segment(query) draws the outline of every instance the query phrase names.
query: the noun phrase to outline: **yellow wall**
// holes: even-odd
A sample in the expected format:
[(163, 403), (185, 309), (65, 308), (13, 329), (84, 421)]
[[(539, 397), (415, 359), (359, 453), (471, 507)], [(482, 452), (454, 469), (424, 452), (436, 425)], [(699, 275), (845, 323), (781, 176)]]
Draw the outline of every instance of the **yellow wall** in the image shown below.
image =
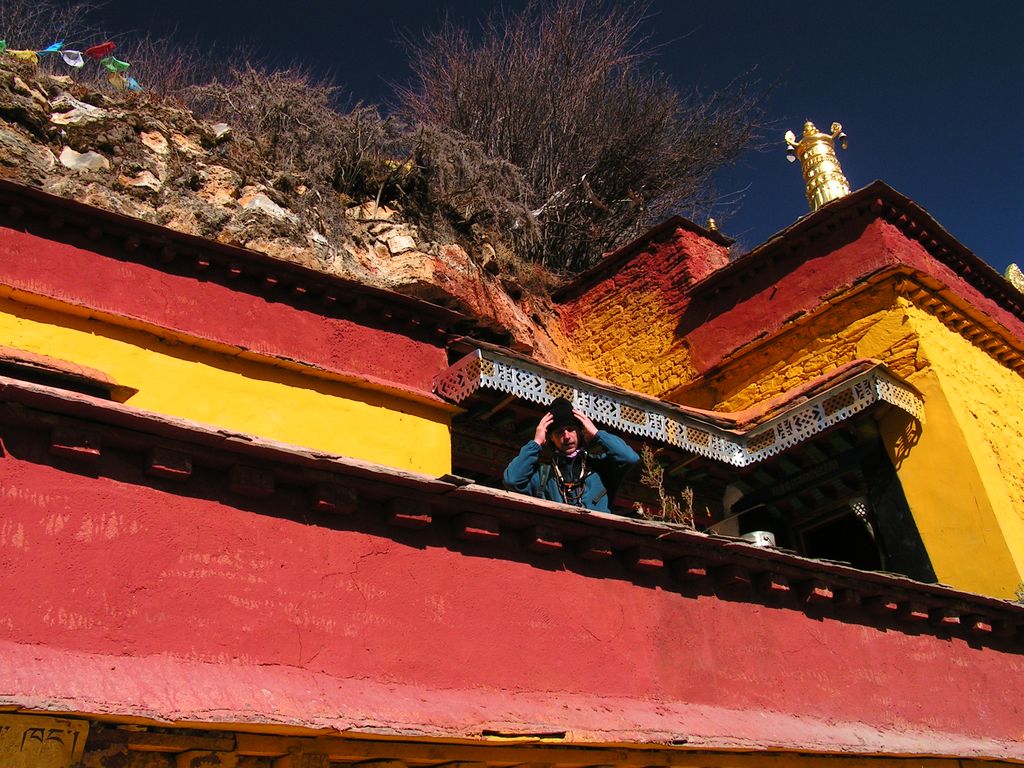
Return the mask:
[(926, 365), (919, 354), (917, 334), (908, 324), (907, 314), (899, 304), (892, 285), (878, 285), (830, 305), (786, 328), (778, 335), (736, 357), (697, 384), (673, 398), (687, 405), (733, 412), (754, 406), (813, 379), (841, 365), (856, 359), (873, 358), (881, 360), (897, 375), (907, 378)]
[(434, 475), (450, 472), (450, 417), (446, 410), (383, 393), (277, 367), (159, 338), (153, 334), (63, 312), (59, 306), (39, 307), (0, 298), (0, 343), (98, 369), (112, 376), (118, 383), (140, 390), (127, 403), (138, 408), (310, 448)]
[[(907, 313), (929, 363), (930, 372), (948, 405), (950, 424), (941, 431), (951, 438), (958, 436), (969, 447), (971, 467), (952, 465), (949, 473), (940, 471), (935, 465), (922, 467), (920, 480), (954, 492), (959, 475), (976, 471), (978, 485), (973, 496), (979, 511), (986, 505), (991, 509), (988, 526), (984, 529), (988, 540), (999, 539), (1005, 542), (1013, 559), (1015, 574), (996, 577), (996, 563), (982, 564), (992, 570), (992, 579), (999, 583), (979, 590), (1004, 597), (1012, 597), (1017, 584), (1024, 579), (1024, 379), (959, 334), (950, 330), (935, 317), (907, 302)], [(951, 549), (950, 560), (955, 554), (962, 558), (967, 554), (954, 537), (943, 537), (943, 544)], [(926, 412), (929, 419), (925, 432), (938, 432), (938, 426), (931, 423), (932, 404), (926, 400)], [(921, 386), (916, 378), (911, 378), (915, 385)]]
[(562, 321), (571, 354), (565, 356), (565, 364), (579, 373), (602, 380), (623, 388), (657, 397), (694, 379), (695, 373), (686, 345), (676, 338), (680, 309), (667, 301), (663, 292), (638, 279), (614, 291), (608, 291), (596, 297), (586, 297), (563, 313)]
[(882, 438), (897, 470), (901, 485), (938, 580), (964, 590), (1002, 597), (1012, 597), (1020, 576), (1007, 539), (1001, 531), (996, 511), (999, 499), (993, 499), (983, 477), (985, 473), (978, 461), (978, 446), (960, 428), (955, 407), (951, 405), (934, 371), (929, 370), (914, 378), (914, 383), (925, 396), (927, 423), (921, 427), (903, 412), (891, 411), (879, 422)]
[(955, 587), (1001, 597), (1011, 597), (1024, 577), (1024, 379), (897, 292), (892, 282), (878, 285), (834, 302), (745, 351), (673, 398), (690, 405), (732, 412), (754, 406), (855, 359), (876, 358), (924, 392), (926, 424), (915, 429), (901, 414), (891, 413), (881, 421), (882, 434), (938, 579)]

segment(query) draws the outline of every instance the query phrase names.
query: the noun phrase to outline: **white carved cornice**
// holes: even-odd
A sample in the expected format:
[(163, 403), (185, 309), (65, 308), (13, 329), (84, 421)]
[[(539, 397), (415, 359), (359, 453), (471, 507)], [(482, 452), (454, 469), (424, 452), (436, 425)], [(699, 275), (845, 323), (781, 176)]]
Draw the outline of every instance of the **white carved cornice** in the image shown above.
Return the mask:
[(877, 403), (889, 403), (923, 422), (923, 400), (915, 389), (893, 376), (880, 363), (852, 373), (812, 396), (795, 398), (793, 404), (785, 404), (764, 418), (740, 422), (736, 414), (721, 414), (686, 408), (609, 387), (490, 349), (476, 349), (435, 378), (435, 393), (455, 403), (461, 403), (480, 390), (490, 390), (545, 406), (558, 396), (566, 398), (598, 424), (675, 447), (729, 465), (743, 467), (759, 462), (828, 429)]

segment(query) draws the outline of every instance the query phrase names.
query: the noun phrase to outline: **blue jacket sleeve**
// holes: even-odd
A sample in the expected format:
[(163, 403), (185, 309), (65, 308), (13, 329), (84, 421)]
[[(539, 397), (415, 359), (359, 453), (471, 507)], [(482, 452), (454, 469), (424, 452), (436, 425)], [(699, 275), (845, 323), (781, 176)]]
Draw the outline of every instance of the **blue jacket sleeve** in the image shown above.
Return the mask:
[(535, 441), (529, 440), (521, 449), (518, 455), (511, 460), (504, 472), (503, 481), (506, 489), (539, 497), (541, 489), (539, 471), (541, 448)]
[(590, 448), (591, 452), (596, 452), (594, 448), (599, 448), (603, 451), (599, 457), (600, 467), (599, 471), (610, 495), (614, 497), (620, 484), (628, 473), (640, 460), (639, 455), (623, 440), (617, 436), (603, 430), (599, 430), (591, 442)]

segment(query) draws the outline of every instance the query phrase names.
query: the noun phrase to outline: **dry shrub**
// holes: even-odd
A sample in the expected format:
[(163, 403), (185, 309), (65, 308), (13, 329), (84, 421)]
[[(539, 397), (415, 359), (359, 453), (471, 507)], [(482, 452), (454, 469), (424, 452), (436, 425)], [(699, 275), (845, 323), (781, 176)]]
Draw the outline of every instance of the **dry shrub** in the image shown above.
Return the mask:
[(650, 446), (643, 445), (640, 452), (641, 462), (641, 483), (653, 489), (658, 493), (660, 509), (653, 511), (637, 503), (637, 510), (644, 518), (659, 520), (694, 527), (694, 491), (688, 486), (683, 488), (677, 498), (665, 488), (664, 470)]
[(188, 89), (189, 104), (200, 114), (227, 121), (234, 128), (246, 132), (256, 143), (266, 164), (278, 171), (297, 176), (302, 184), (342, 193), (354, 199), (373, 197), (391, 199), (402, 173), (395, 173), (395, 161), (406, 152), (401, 132), (395, 122), (381, 117), (376, 107), (359, 105), (344, 111), (339, 106), (340, 89), (300, 68), (267, 71), (247, 64), (229, 71), (228, 76)]
[(354, 201), (373, 199), (379, 204), (399, 204), (410, 218), (434, 233), (457, 233), (460, 237), (478, 239), (483, 231), (523, 241), (537, 239), (528, 204), (530, 190), (519, 168), (503, 159), (490, 156), (477, 141), (450, 130), (440, 130), (429, 124), (407, 125), (394, 118), (383, 118), (375, 107), (360, 106), (344, 109), (338, 88), (300, 69), (264, 70), (250, 64), (230, 71), (228, 76), (188, 89), (189, 102), (200, 114), (228, 122), (255, 141), (262, 162), (280, 174), (289, 174), (307, 186), (340, 193)]
[(117, 57), (130, 62), (131, 68), (124, 74), (133, 76), (140, 84), (146, 96), (181, 103), (187, 102), (187, 94), (192, 87), (224, 76), (223, 68), (219, 63), (220, 57), (204, 51), (195, 43), (179, 42), (173, 36), (155, 37), (145, 36), (127, 38), (114, 53)]
[(88, 2), (59, 2), (55, 0), (4, 0), (0, 5), (0, 38), (5, 39), (10, 49), (41, 50), (59, 40), (82, 42), (96, 32), (87, 20), (98, 5)]
[(535, 222), (520, 221), (523, 227), (536, 226), (537, 237), (520, 241), (520, 255), (552, 267), (577, 272), (592, 264), (601, 251), (619, 244), (669, 212), (706, 206), (714, 200), (712, 176), (751, 142), (761, 115), (760, 100), (751, 85), (738, 83), (726, 93), (681, 95), (651, 64), (652, 47), (642, 33), (647, 6), (583, 0), (534, 0), (520, 13), (498, 13), (489, 17), (478, 36), (447, 22), (409, 49), (414, 77), (412, 85), (398, 90), (403, 114), (477, 141), (487, 155), (505, 160), (520, 169), (530, 189), (529, 207)]
[(451, 131), (441, 130), (431, 124), (422, 124), (410, 130), (407, 138), (411, 146), (405, 186), (401, 191), (408, 211), (423, 223), (439, 224), (438, 218), (465, 233), (487, 231), (500, 233), (504, 237), (535, 237), (528, 205), (529, 189), (519, 168), (505, 160), (488, 155), (478, 142)]

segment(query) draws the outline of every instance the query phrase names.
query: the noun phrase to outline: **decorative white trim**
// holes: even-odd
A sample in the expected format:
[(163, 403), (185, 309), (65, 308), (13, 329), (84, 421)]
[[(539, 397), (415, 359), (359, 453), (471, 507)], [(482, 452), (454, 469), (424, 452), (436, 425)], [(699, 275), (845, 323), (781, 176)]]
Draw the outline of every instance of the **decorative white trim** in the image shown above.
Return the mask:
[(661, 442), (704, 457), (739, 467), (747, 466), (779, 453), (862, 411), (876, 402), (888, 402), (923, 423), (923, 401), (914, 390), (879, 367), (863, 372), (787, 409), (744, 434), (738, 434), (704, 421), (664, 401), (652, 402), (575, 379), (571, 376), (489, 350), (477, 349), (451, 366), (434, 380), (436, 394), (458, 404), (480, 389), (490, 389), (545, 406), (561, 395), (597, 423), (631, 434)]

